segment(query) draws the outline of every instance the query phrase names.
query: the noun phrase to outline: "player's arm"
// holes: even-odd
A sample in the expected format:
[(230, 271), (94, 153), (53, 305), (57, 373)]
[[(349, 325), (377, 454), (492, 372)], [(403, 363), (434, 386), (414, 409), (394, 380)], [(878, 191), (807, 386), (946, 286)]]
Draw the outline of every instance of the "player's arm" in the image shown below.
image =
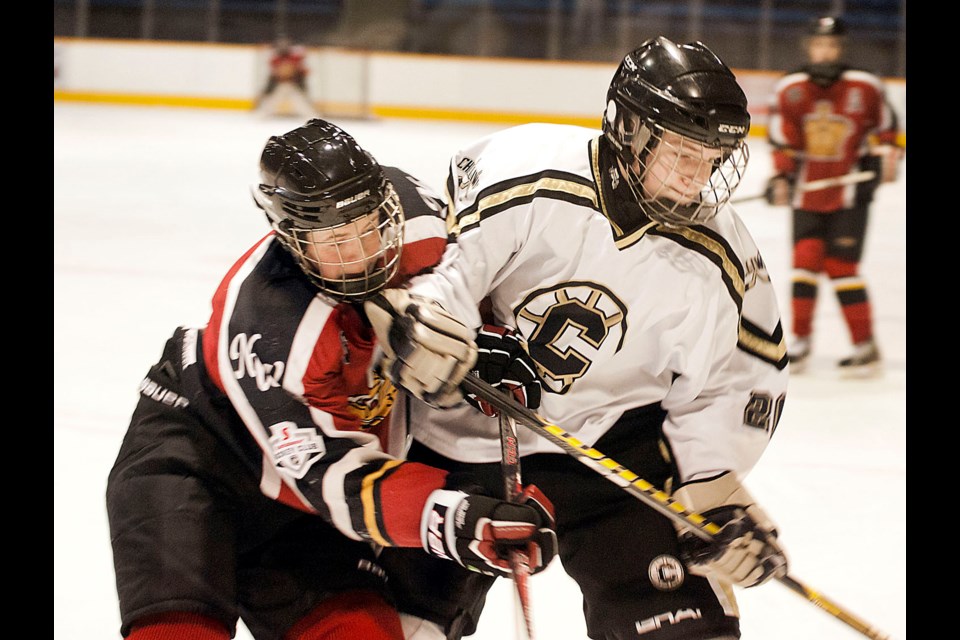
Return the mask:
[[(683, 536), (688, 563), (694, 572), (711, 572), (737, 585), (751, 586), (786, 573), (786, 557), (777, 540), (777, 533), (771, 519), (741, 484), (765, 450), (778, 425), (785, 401), (788, 375), (786, 351), (776, 297), (760, 258), (745, 261), (750, 286), (744, 289), (740, 313), (727, 292), (710, 286), (700, 294), (705, 306), (699, 318), (711, 318), (710, 327), (691, 319), (682, 336), (688, 354), (702, 354), (688, 359), (688, 369), (680, 372), (662, 405), (668, 412), (663, 428), (677, 471), (674, 497), (686, 507), (702, 513), (723, 529), (712, 545), (699, 545), (689, 536)], [(726, 337), (733, 332), (739, 336), (735, 344)], [(756, 248), (751, 246), (747, 254), (752, 256)], [(749, 237), (740, 229), (740, 238)]]
[[(305, 361), (288, 356), (282, 379), (269, 340), (258, 350), (255, 341), (247, 344), (246, 362), (258, 368), (238, 377), (232, 369), (225, 389), (262, 454), (251, 458), (262, 462), (261, 489), (267, 496), (325, 519), (347, 537), (384, 546), (421, 547), (428, 553), (490, 575), (510, 574), (509, 550), (521, 548), (530, 556), (532, 572), (544, 568), (556, 552), (552, 505), (531, 485), (520, 503), (510, 503), (481, 494), (478, 488), (437, 468), (396, 459), (383, 452), (377, 436), (359, 427), (360, 420), (348, 421), (323, 407), (338, 400), (345, 406), (357, 399), (344, 397), (334, 361), (318, 369), (325, 360), (318, 356)], [(338, 329), (328, 323), (319, 332), (313, 353), (342, 353)], [(311, 329), (306, 318), (295, 333), (301, 340)], [(315, 387), (326, 384), (332, 388), (324, 391)], [(321, 314), (306, 313), (307, 319)]]
[(880, 125), (870, 149), (870, 155), (875, 158), (874, 163), (879, 170), (880, 181), (885, 183), (894, 182), (899, 175), (899, 168), (905, 154), (905, 149), (899, 144), (899, 120), (896, 112), (885, 93), (881, 93), (880, 106)]
[(801, 151), (799, 133), (790, 118), (789, 112), (785, 112), (782, 105), (782, 87), (778, 87), (770, 101), (767, 140), (771, 149), (771, 156), (774, 173), (768, 179), (765, 190), (766, 201), (771, 205), (782, 206), (789, 204), (792, 198), (798, 167), (799, 152)]

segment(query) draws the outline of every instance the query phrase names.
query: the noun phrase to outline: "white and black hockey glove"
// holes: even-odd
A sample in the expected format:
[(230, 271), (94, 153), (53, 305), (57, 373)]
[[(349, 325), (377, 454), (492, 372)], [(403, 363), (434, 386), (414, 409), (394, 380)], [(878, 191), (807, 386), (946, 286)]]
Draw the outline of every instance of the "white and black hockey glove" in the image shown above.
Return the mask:
[[(540, 405), (542, 392), (541, 383), (535, 371), (535, 366), (515, 331), (510, 327), (488, 324), (484, 324), (477, 333), (476, 342), (478, 350), (477, 360), (473, 372), (480, 378), (501, 391), (511, 394), (521, 404), (535, 411)], [(473, 406), (488, 416), (496, 418), (500, 411), (474, 394), (468, 392), (464, 398)]]
[(703, 575), (710, 573), (729, 583), (742, 587), (751, 587), (786, 575), (788, 571), (787, 556), (777, 540), (777, 531), (770, 519), (741, 484), (734, 473), (726, 472), (713, 478), (684, 484), (674, 492), (673, 498), (685, 507), (702, 515), (709, 521), (721, 527), (720, 532), (707, 542), (688, 530), (681, 531), (679, 538), (682, 558), (692, 573)]
[(448, 408), (460, 403), (464, 399), (458, 385), (473, 367), (477, 357), (477, 348), (473, 338), (473, 332), (431, 300), (411, 296), (405, 289), (387, 289), (364, 304), (364, 308), (375, 332), (384, 356), (381, 367), (392, 381), (418, 398), (437, 408)]
[(434, 490), (428, 498), (421, 520), (421, 540), (424, 548), (429, 554), (456, 562), (467, 569), (491, 576), (508, 577), (512, 575), (509, 557), (511, 551), (524, 551), (529, 559), (529, 568), (532, 575), (546, 568), (557, 552), (557, 543), (553, 505), (535, 485), (528, 485), (515, 503), (453, 489)]

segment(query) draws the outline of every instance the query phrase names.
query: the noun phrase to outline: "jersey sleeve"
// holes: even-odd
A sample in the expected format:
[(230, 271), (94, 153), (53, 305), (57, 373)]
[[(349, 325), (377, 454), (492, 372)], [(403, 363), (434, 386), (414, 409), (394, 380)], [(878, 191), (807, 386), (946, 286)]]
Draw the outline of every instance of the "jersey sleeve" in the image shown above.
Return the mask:
[(229, 401), (247, 432), (233, 437), (250, 437), (256, 443), (260, 458), (249, 463), (260, 470), (259, 486), (263, 494), (290, 506), (323, 517), (349, 538), (389, 546), (419, 546), (420, 515), (429, 492), (444, 485), (446, 471), (400, 460), (385, 451), (390, 434), (389, 415), (397, 390), (370, 368), (373, 337), (354, 306), (319, 297), (269, 235), (232, 269), (214, 296), (214, 311), (203, 337), (204, 364), (212, 379)]
[(767, 140), (770, 145), (774, 171), (777, 174), (792, 176), (797, 172), (796, 152), (802, 149), (803, 142), (801, 132), (796, 121), (789, 117), (789, 112), (784, 103), (784, 97), (788, 88), (801, 80), (799, 75), (793, 74), (782, 79), (776, 84), (769, 103), (769, 114)]
[(703, 305), (676, 329), (677, 335), (662, 337), (685, 345), (684, 352), (687, 361), (676, 363), (677, 377), (661, 404), (668, 413), (663, 428), (682, 482), (708, 477), (730, 470), (743, 477), (751, 471), (766, 448), (778, 425), (785, 403), (788, 378), (786, 347), (776, 295), (760, 254), (742, 223), (734, 216), (737, 237), (744, 251), (742, 304), (737, 309), (722, 287), (706, 286), (699, 295)]

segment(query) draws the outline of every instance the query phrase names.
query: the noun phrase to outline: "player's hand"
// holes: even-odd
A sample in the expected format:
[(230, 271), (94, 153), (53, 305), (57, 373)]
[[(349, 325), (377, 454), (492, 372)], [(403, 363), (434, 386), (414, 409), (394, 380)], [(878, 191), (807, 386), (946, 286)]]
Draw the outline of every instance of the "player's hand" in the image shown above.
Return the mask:
[(772, 206), (785, 206), (789, 204), (791, 200), (793, 192), (793, 180), (788, 176), (784, 174), (777, 174), (769, 179), (766, 186), (764, 194), (767, 203)]
[(778, 541), (776, 529), (766, 514), (730, 471), (708, 480), (692, 482), (681, 486), (674, 494), (674, 499), (690, 510), (700, 513), (709, 521), (721, 527), (720, 532), (707, 542), (686, 529), (680, 533), (681, 554), (690, 571), (701, 575), (712, 573), (724, 581), (743, 587), (751, 587), (788, 574), (788, 560)]
[(890, 144), (876, 145), (871, 149), (870, 154), (879, 157), (880, 173), (880, 182), (885, 183), (894, 182), (898, 178), (900, 163), (903, 157), (904, 150), (900, 147)]
[[(541, 383), (535, 371), (535, 365), (527, 353), (521, 340), (512, 328), (497, 325), (485, 324), (478, 331), (476, 339), (478, 355), (474, 369), (474, 373), (492, 386), (506, 393), (510, 393), (521, 404), (532, 409), (537, 409), (540, 405), (542, 392)], [(464, 398), (472, 405), (490, 417), (497, 417), (500, 413), (495, 407), (471, 393), (467, 393)]]
[(425, 506), (421, 523), (421, 540), (424, 548), (429, 554), (454, 561), (468, 569), (492, 576), (509, 577), (512, 573), (510, 558), (511, 551), (524, 551), (528, 557), (531, 574), (541, 572), (558, 552), (553, 505), (534, 485), (528, 485), (515, 504), (494, 498), (458, 490), (443, 489), (432, 492)]
[(453, 406), (464, 400), (458, 385), (473, 367), (477, 357), (477, 348), (473, 338), (473, 332), (432, 301), (412, 296), (404, 289), (387, 289), (364, 303), (364, 308), (377, 336), (378, 342), (384, 353), (382, 368), (394, 383), (433, 406), (444, 409)]

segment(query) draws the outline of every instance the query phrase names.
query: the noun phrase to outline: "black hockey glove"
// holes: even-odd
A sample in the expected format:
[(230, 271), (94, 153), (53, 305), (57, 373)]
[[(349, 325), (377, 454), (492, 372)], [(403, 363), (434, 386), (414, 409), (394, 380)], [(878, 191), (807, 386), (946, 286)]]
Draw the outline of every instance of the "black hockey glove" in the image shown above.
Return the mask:
[(766, 202), (772, 206), (785, 206), (791, 203), (794, 189), (795, 177), (784, 174), (778, 174), (771, 177), (767, 183), (764, 194)]
[(515, 504), (491, 497), (449, 489), (434, 490), (428, 498), (421, 521), (421, 541), (425, 550), (432, 555), (453, 561), (470, 570), (495, 577), (509, 577), (512, 573), (509, 560), (510, 552), (514, 550), (524, 551), (528, 557), (531, 575), (542, 571), (557, 553), (557, 543), (553, 505), (535, 485), (528, 485)]
[[(479, 377), (501, 391), (512, 394), (517, 401), (528, 408), (537, 409), (540, 405), (542, 392), (541, 383), (535, 371), (535, 366), (515, 331), (509, 327), (485, 324), (479, 330), (475, 339), (477, 347), (477, 359), (473, 372)], [(465, 393), (465, 400), (488, 416), (496, 418), (500, 411), (472, 393)]]
[(777, 531), (767, 515), (732, 473), (727, 472), (714, 478), (682, 485), (674, 494), (674, 498), (684, 506), (698, 512), (711, 522), (722, 528), (709, 542), (687, 530), (680, 532), (679, 540), (682, 558), (692, 572), (699, 574), (711, 573), (730, 583), (746, 588), (758, 585), (776, 577), (787, 575), (788, 562), (784, 551), (777, 539)]

